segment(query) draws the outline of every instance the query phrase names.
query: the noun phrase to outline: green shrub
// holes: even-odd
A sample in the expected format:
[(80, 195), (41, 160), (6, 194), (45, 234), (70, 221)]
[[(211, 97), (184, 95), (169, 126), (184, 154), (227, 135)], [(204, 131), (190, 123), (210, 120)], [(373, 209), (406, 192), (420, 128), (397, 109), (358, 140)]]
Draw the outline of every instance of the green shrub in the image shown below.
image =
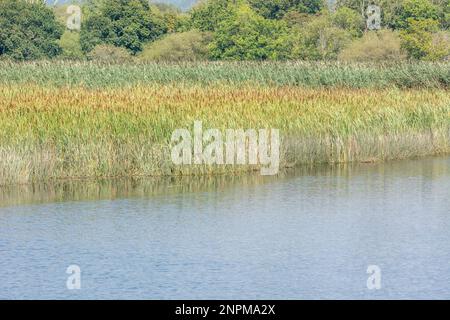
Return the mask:
[(140, 61), (193, 61), (206, 60), (208, 57), (208, 45), (213, 37), (210, 32), (203, 32), (195, 30), (179, 33), (175, 33), (168, 35), (162, 39), (156, 41), (145, 46), (143, 51), (139, 56)]
[(397, 33), (390, 30), (383, 30), (365, 33), (363, 37), (354, 41), (339, 54), (339, 60), (346, 61), (368, 62), (369, 61), (396, 61), (405, 59), (406, 55), (401, 48), (401, 42)]
[(124, 48), (116, 47), (112, 45), (97, 45), (92, 51), (87, 54), (87, 58), (90, 60), (102, 63), (121, 63), (128, 62), (132, 60), (131, 54)]

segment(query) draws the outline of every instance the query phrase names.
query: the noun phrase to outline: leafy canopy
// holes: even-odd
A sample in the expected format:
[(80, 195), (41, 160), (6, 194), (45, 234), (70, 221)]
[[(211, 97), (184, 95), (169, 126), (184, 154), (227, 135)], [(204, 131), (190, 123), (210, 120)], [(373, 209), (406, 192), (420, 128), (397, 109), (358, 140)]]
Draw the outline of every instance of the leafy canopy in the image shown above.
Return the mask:
[(52, 10), (40, 2), (32, 3), (21, 0), (0, 0), (0, 56), (3, 55), (19, 60), (25, 60), (49, 58), (55, 57), (62, 52), (58, 42), (63, 32), (63, 27), (58, 23)]
[(88, 52), (100, 44), (109, 44), (128, 49), (131, 53), (136, 54), (142, 50), (144, 43), (153, 41), (159, 37), (167, 31), (167, 27), (163, 22), (162, 18), (155, 13), (150, 6), (148, 0), (97, 0), (89, 3), (86, 9), (86, 17), (82, 24), (80, 39), (83, 51)]
[(280, 19), (286, 14), (291, 11), (295, 11), (300, 13), (315, 14), (319, 12), (323, 7), (323, 0), (263, 0), (265, 1), (257, 0), (249, 0), (250, 5), (254, 8), (257, 13), (260, 14), (266, 18), (275, 19)]
[(255, 13), (252, 9), (246, 2), (242, 1), (240, 5), (235, 7), (223, 21), (219, 22), (215, 32), (213, 41), (210, 47), (212, 59), (239, 60), (274, 60), (287, 58), (288, 54), (288, 33), (287, 26), (283, 21), (279, 21), (267, 19)]

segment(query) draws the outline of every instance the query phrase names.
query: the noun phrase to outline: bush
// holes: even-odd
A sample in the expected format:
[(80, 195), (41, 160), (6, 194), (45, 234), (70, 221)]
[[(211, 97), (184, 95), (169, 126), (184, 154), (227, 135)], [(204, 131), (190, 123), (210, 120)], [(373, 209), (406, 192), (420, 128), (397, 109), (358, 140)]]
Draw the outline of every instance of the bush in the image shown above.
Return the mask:
[(132, 57), (130, 53), (126, 49), (118, 47), (111, 45), (97, 45), (92, 51), (87, 54), (87, 59), (102, 63), (121, 63), (128, 62), (132, 61)]
[(401, 43), (400, 38), (396, 32), (389, 30), (382, 30), (380, 31), (368, 32), (361, 38), (354, 41), (339, 54), (339, 60), (346, 61), (354, 61), (358, 62), (373, 61), (396, 61), (405, 59), (406, 55), (401, 48)]
[(211, 41), (212, 37), (211, 33), (192, 30), (191, 31), (179, 33), (175, 33), (168, 35), (162, 39), (146, 45), (142, 53), (140, 54), (139, 59), (143, 61), (191, 61), (206, 60), (208, 57), (208, 45)]

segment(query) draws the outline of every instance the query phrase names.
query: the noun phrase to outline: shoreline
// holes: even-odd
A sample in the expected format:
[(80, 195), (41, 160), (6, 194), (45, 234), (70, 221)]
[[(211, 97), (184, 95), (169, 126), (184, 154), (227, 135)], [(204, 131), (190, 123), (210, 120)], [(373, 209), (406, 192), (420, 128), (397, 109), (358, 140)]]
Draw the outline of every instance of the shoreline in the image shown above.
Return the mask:
[(292, 168), (281, 169), (277, 176), (262, 176), (256, 172), (248, 172), (236, 175), (189, 176), (141, 177), (124, 177), (89, 179), (72, 179), (45, 181), (18, 185), (6, 185), (0, 186), (0, 208), (22, 205), (30, 205), (48, 203), (74, 201), (88, 201), (149, 198), (155, 196), (159, 197), (180, 193), (202, 192), (214, 190), (232, 190), (236, 187), (252, 188), (261, 184), (274, 183), (280, 180), (302, 177), (317, 176), (327, 177), (340, 176), (344, 177), (367, 174), (367, 172), (382, 172), (389, 170), (410, 172), (408, 168), (414, 166), (415, 162), (434, 163), (432, 173), (428, 170), (421, 174), (441, 175), (449, 172), (449, 168), (445, 164), (450, 154), (438, 156), (430, 156), (412, 159), (394, 160), (385, 162), (367, 163), (349, 163), (326, 165), (303, 166)]
[(345, 166), (382, 165), (398, 162), (413, 161), (441, 158), (450, 156), (450, 151), (445, 153), (429, 154), (404, 158), (398, 158), (386, 160), (371, 160), (355, 162), (319, 163), (291, 165), (280, 167), (278, 173), (274, 175), (261, 175), (259, 167), (247, 170), (223, 172), (210, 172), (206, 174), (199, 174), (193, 173), (189, 174), (167, 175), (136, 175), (124, 176), (74, 177), (67, 177), (50, 179), (8, 184), (0, 184), (0, 189), (14, 187), (28, 187), (38, 185), (52, 185), (70, 183), (101, 183), (106, 181), (110, 182), (127, 180), (134, 181), (149, 179), (176, 179), (203, 179), (226, 178), (240, 178), (244, 176), (261, 176), (262, 179), (268, 179), (283, 176), (289, 171), (306, 170), (331, 169), (336, 167)]
[[(410, 155), (395, 156), (389, 155), (388, 149), (381, 150), (385, 155), (380, 154), (369, 157), (365, 159), (345, 161), (321, 162), (323, 161), (304, 162), (305, 158), (311, 157), (311, 154), (300, 154), (299, 159), (295, 159), (297, 155), (294, 148), (283, 152), (278, 174), (266, 176), (261, 175), (261, 169), (262, 165), (238, 165), (234, 166), (226, 165), (194, 165), (185, 167), (172, 165), (166, 162), (165, 166), (170, 172), (163, 172), (161, 167), (153, 168), (157, 173), (143, 174), (103, 175), (89, 176), (81, 176), (77, 175), (71, 176), (49, 177), (42, 179), (32, 179), (24, 181), (9, 181), (9, 183), (0, 183), (0, 187), (19, 186), (32, 185), (44, 183), (85, 182), (97, 182), (107, 180), (116, 180), (163, 179), (169, 179), (231, 177), (238, 177), (248, 175), (260, 175), (263, 177), (277, 177), (283, 172), (289, 170), (314, 169), (326, 167), (331, 168), (337, 166), (376, 165), (390, 163), (398, 161), (407, 161), (438, 157), (450, 156), (450, 133), (447, 137), (443, 136), (443, 143), (435, 145), (432, 138), (426, 139), (423, 134), (419, 134), (417, 140), (415, 135), (405, 135), (404, 138), (411, 144), (410, 146), (403, 144), (401, 148), (408, 148), (414, 145), (417, 149), (406, 151)], [(0, 169), (5, 170), (4, 162), (1, 156), (2, 150), (0, 146)], [(416, 142), (419, 140), (423, 148), (417, 148)], [(394, 143), (403, 138), (398, 136), (394, 138)], [(339, 148), (335, 145), (329, 145), (332, 149)], [(375, 145), (365, 145), (369, 148), (375, 148)], [(291, 158), (290, 163), (286, 162), (286, 158)], [(302, 150), (306, 145), (300, 144)], [(162, 158), (170, 158), (169, 154)], [(431, 151), (425, 151), (425, 146)], [(319, 151), (314, 149), (313, 154)]]

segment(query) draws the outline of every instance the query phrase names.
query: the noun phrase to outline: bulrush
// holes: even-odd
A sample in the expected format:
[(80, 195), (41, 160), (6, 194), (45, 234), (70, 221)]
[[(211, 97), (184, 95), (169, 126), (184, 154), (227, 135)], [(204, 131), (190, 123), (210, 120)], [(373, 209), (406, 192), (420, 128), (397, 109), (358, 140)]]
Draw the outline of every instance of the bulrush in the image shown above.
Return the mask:
[[(225, 138), (228, 130), (279, 129), (280, 146), (279, 167), (323, 163), (368, 162), (450, 153), (450, 96), (448, 92), (448, 65), (443, 65), (439, 71), (436, 64), (392, 67), (370, 66), (355, 66), (355, 70), (336, 65), (321, 64), (315, 72), (309, 64), (258, 64), (210, 63), (198, 64), (198, 69), (192, 77), (186, 76), (194, 65), (159, 65), (158, 70), (166, 76), (151, 74), (156, 65), (144, 65), (142, 71), (121, 65), (104, 66), (84, 63), (67, 64), (57, 63), (4, 64), (0, 70), (0, 185), (59, 179), (176, 175), (203, 175), (258, 171), (267, 166), (255, 161), (239, 165), (225, 165), (205, 162), (194, 166), (178, 165), (171, 160), (172, 134), (178, 128), (192, 128), (194, 121), (201, 121), (204, 128), (214, 128)], [(375, 75), (373, 86), (365, 76), (366, 72), (371, 74), (372, 70), (382, 70), (387, 77), (381, 86), (379, 75)], [(326, 71), (332, 75), (327, 85), (304, 84), (324, 75)], [(398, 86), (391, 80), (400, 78), (402, 70), (411, 77), (410, 85)], [(344, 79), (348, 85), (335, 85), (338, 78)], [(175, 73), (184, 67), (181, 78), (177, 79)], [(170, 79), (165, 83), (157, 78)], [(355, 77), (350, 84), (352, 72)], [(110, 82), (102, 82), (107, 77)]]

